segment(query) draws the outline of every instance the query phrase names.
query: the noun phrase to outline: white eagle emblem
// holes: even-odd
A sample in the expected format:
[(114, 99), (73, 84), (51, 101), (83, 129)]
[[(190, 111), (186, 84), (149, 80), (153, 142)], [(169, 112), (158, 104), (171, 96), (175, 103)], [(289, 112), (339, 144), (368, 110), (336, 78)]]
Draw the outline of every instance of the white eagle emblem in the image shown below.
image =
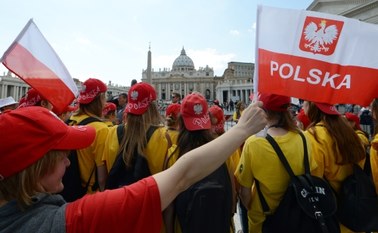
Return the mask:
[(81, 88), (80, 92), (84, 93), (86, 90), (86, 85), (83, 84)]
[(197, 116), (198, 115), (202, 114), (203, 110), (203, 108), (201, 104), (195, 104), (193, 107), (194, 112)]
[(133, 90), (135, 91), (132, 91), (131, 95), (131, 99), (135, 101), (136, 99), (137, 101), (138, 95), (139, 95), (137, 91)]
[(308, 48), (315, 53), (323, 51), (326, 52), (329, 50), (329, 47), (325, 47), (328, 45), (331, 45), (337, 37), (338, 33), (338, 29), (337, 29), (336, 25), (331, 25), (327, 27), (326, 26), (327, 21), (322, 19), (319, 25), (319, 29), (315, 22), (310, 22), (306, 27), (304, 31), (305, 39), (305, 40), (309, 42), (304, 44), (305, 48)]

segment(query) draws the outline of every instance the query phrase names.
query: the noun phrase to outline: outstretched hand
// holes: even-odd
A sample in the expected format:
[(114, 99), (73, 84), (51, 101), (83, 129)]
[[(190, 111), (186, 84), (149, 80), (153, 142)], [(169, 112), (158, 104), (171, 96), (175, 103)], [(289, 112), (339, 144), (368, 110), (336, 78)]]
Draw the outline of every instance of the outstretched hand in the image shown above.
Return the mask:
[(246, 134), (248, 136), (252, 135), (257, 133), (265, 127), (267, 123), (267, 116), (265, 112), (262, 108), (263, 104), (261, 101), (257, 101), (257, 102), (248, 106), (243, 112), (243, 113), (240, 118), (237, 125), (235, 127), (239, 128), (239, 130), (243, 130)]

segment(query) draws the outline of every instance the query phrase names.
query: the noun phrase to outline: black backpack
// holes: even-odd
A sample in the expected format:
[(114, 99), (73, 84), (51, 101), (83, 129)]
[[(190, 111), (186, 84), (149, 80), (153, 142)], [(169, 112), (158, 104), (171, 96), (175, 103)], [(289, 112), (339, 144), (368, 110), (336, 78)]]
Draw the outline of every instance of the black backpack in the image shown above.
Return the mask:
[[(66, 168), (65, 174), (62, 179), (62, 183), (64, 184), (64, 190), (60, 193), (67, 202), (71, 202), (76, 200), (82, 197), (87, 193), (89, 186), (90, 181), (94, 173), (95, 175), (95, 182), (93, 186), (92, 185), (92, 190), (96, 190), (98, 188), (98, 184), (96, 164), (94, 162), (94, 167), (88, 180), (84, 188), (82, 185), (81, 180), (77, 151), (72, 149), (68, 157), (70, 161), (70, 166)], [(93, 117), (88, 117), (76, 125), (86, 125), (93, 122), (100, 122), (101, 120), (97, 118)]]
[[(126, 168), (126, 166), (122, 156), (122, 152), (118, 154), (112, 167), (108, 175), (107, 180), (105, 185), (105, 189), (115, 189), (127, 185), (134, 183), (142, 179), (151, 175), (151, 173), (148, 166), (148, 162), (146, 158), (138, 153), (136, 149), (134, 152), (134, 157), (132, 162), (132, 166), (130, 168)], [(122, 139), (124, 135), (124, 125), (122, 124), (117, 127), (117, 134), (119, 143), (121, 143)], [(152, 135), (158, 127), (154, 126), (150, 126), (146, 134), (147, 144), (150, 139)]]
[(296, 176), (292, 170), (282, 151), (279, 146), (272, 137), (268, 134), (266, 138), (275, 150), (278, 156), (291, 178), (287, 189), (275, 213), (271, 214), (270, 210), (260, 189), (259, 182), (255, 182), (257, 190), (263, 210), (266, 215), (266, 219), (263, 224), (262, 229), (263, 233), (289, 232), (302, 233), (340, 233), (339, 224), (335, 215), (336, 211), (336, 199), (332, 190), (328, 183), (324, 180), (310, 174), (309, 160), (308, 155), (306, 141), (304, 135), (300, 132), (304, 147), (304, 160), (305, 174)]
[(210, 232), (223, 233), (229, 233), (230, 231), (232, 214), (232, 189), (230, 177), (225, 163), (211, 174), (200, 181), (196, 183), (180, 194), (179, 194), (175, 200), (175, 210), (183, 233), (206, 233)]
[(374, 184), (370, 176), (370, 159), (368, 153), (367, 155), (364, 169), (361, 169), (359, 165), (354, 164), (353, 167), (354, 173), (346, 178), (343, 182), (338, 197), (338, 205), (337, 216), (340, 222), (347, 227), (355, 232), (367, 232), (378, 231), (378, 199)]

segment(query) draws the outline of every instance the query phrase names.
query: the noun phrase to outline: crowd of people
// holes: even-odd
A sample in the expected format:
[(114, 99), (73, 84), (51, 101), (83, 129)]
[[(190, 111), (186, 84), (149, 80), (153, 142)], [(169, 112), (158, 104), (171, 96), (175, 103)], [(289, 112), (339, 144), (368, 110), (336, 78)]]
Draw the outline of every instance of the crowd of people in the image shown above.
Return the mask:
[[(100, 79), (89, 78), (84, 83), (85, 89), (81, 90), (73, 105), (69, 105), (63, 113), (55, 113), (52, 104), (33, 88), (17, 103), (11, 96), (0, 101), (0, 223), (0, 232), (193, 232), (235, 232), (233, 217), (239, 205), (243, 229), (239, 232), (261, 232), (267, 214), (262, 210), (261, 194), (274, 214), (289, 184), (290, 179), (275, 152), (266, 139), (269, 134), (278, 144), (296, 175), (304, 173), (304, 151), (307, 147), (311, 174), (326, 179), (337, 194), (340, 189), (343, 180), (353, 173), (353, 165), (358, 164), (361, 168), (369, 158), (374, 184), (378, 193), (378, 128), (370, 135), (361, 128), (359, 116), (353, 113), (340, 114), (334, 106), (305, 100), (295, 114), (290, 109), (292, 98), (268, 93), (260, 93), (258, 100), (248, 106), (241, 102), (235, 103), (234, 126), (225, 132), (225, 117), (222, 108), (217, 101), (210, 107), (203, 95), (195, 91), (185, 96), (176, 93), (172, 93), (172, 102), (166, 109), (164, 117), (160, 115), (155, 89), (148, 83), (134, 82), (128, 93), (120, 94), (116, 102), (106, 100), (107, 87)], [(62, 179), (71, 162), (68, 158), (71, 150), (76, 151), (80, 174), (79, 179), (87, 194), (75, 200), (65, 200), (61, 194), (66, 189)], [(378, 99), (374, 99), (369, 107), (374, 121), (378, 116)], [(352, 231), (340, 223), (340, 229), (343, 233)], [(306, 147), (302, 146), (302, 134), (305, 139)], [(201, 201), (199, 205), (193, 203), (198, 202), (199, 192)]]

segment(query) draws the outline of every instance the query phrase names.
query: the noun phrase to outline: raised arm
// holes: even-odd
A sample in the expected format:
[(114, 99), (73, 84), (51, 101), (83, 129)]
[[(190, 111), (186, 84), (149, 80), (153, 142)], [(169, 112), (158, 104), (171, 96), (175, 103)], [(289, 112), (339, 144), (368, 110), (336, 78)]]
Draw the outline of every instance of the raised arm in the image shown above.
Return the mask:
[(188, 188), (189, 186), (203, 178), (220, 166), (244, 141), (248, 137), (260, 131), (266, 124), (266, 113), (260, 108), (262, 104), (261, 102), (257, 102), (244, 110), (243, 114), (239, 120), (239, 123), (226, 132), (225, 134), (206, 144), (187, 153), (183, 156), (170, 168), (153, 176), (157, 183), (160, 194), (162, 209), (163, 210), (171, 203), (178, 194)]

